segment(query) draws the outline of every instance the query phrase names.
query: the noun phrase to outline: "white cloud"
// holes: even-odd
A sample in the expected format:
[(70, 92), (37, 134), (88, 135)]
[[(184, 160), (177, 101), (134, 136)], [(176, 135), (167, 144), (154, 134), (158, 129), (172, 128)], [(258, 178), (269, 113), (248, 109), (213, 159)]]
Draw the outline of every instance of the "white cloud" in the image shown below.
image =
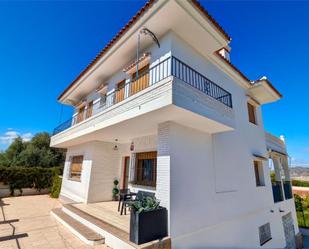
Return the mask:
[(24, 142), (26, 142), (30, 141), (33, 136), (33, 134), (31, 133), (25, 133), (21, 135), (22, 138)]
[(33, 136), (33, 134), (29, 132), (27, 133), (22, 133), (22, 134), (17, 131), (16, 131), (11, 128), (9, 128), (4, 134), (0, 136), (0, 143), (6, 145), (10, 145), (14, 140), (16, 138), (19, 136), (23, 139), (24, 142), (30, 141)]

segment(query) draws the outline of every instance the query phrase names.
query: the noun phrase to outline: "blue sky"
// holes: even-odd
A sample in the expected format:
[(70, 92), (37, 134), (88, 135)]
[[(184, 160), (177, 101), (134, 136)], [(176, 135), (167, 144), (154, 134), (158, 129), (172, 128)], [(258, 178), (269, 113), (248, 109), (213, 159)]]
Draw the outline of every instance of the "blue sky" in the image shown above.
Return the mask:
[[(71, 1), (13, 2), (0, 2), (0, 81), (1, 85), (0, 98), (1, 109), (0, 130), (0, 149), (5, 149), (11, 140), (19, 134), (26, 140), (39, 131), (50, 131), (59, 123), (61, 107), (56, 98), (61, 92), (78, 74), (144, 3), (144, 1), (127, 1), (75, 2)], [(256, 79), (266, 75), (285, 97), (280, 101), (263, 107), (264, 126), (267, 130), (277, 135), (285, 135), (289, 151), (295, 164), (309, 164), (309, 93), (309, 64), (308, 60), (309, 50), (308, 42), (309, 36), (307, 29), (309, 25), (309, 2), (265, 1), (202, 1), (202, 3), (232, 38), (232, 46), (231, 60), (251, 79)], [(62, 122), (69, 117), (72, 109), (65, 107), (62, 117)]]

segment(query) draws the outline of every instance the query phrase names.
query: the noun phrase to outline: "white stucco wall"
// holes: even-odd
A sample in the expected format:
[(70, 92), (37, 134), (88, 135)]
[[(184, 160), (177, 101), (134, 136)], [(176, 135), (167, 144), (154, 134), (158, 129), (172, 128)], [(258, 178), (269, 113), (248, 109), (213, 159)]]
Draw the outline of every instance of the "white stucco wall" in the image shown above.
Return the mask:
[(108, 201), (112, 200), (112, 190), (114, 186), (113, 182), (116, 178), (118, 181), (121, 177), (121, 161), (122, 163), (121, 153), (120, 149), (114, 150), (115, 143), (98, 142), (98, 141), (91, 144), (92, 150), (93, 161), (89, 187), (88, 200), (86, 201), (91, 202)]
[[(93, 156), (91, 148), (91, 143), (87, 143), (85, 144), (81, 144), (77, 146), (71, 147), (67, 149), (66, 159), (64, 169), (61, 191), (60, 195), (62, 195), (76, 202), (87, 202), (89, 185), (92, 165), (93, 163)], [(80, 181), (74, 181), (69, 179), (70, 175), (70, 157), (78, 155), (83, 155), (84, 159), (82, 167), (82, 172)]]
[[(67, 158), (71, 155), (82, 153), (85, 157), (81, 183), (68, 181), (64, 176), (62, 193), (84, 201), (101, 201), (111, 199), (112, 181), (117, 177), (121, 182), (123, 157), (136, 152), (158, 150), (157, 168), (157, 185), (156, 189), (130, 185), (131, 190), (135, 191), (142, 190), (155, 191), (157, 198), (161, 200), (161, 204), (169, 209), (169, 232), (172, 238), (173, 248), (260, 248), (259, 241), (258, 227), (270, 221), (271, 226), (272, 240), (265, 244), (262, 248), (284, 248), (285, 242), (281, 217), (291, 211), (296, 227), (297, 225), (293, 200), (274, 204), (267, 162), (263, 162), (265, 186), (256, 188), (253, 164), (253, 153), (266, 157), (267, 153), (261, 109), (257, 108), (257, 115), (258, 125), (251, 124), (248, 120), (247, 103), (247, 92), (236, 82), (212, 63), (209, 58), (203, 58), (191, 47), (186, 44), (178, 37), (170, 33), (161, 42), (162, 50), (152, 50), (152, 63), (162, 56), (170, 53), (186, 63), (232, 94), (233, 104), (233, 112), (228, 112), (224, 110), (218, 112), (217, 120), (232, 126), (234, 130), (221, 133), (211, 134), (186, 127), (179, 123), (169, 122), (169, 117), (165, 117), (167, 122), (158, 125), (157, 135), (132, 139), (134, 143), (134, 151), (130, 151), (129, 144), (119, 145), (119, 151), (112, 150), (114, 143), (97, 142), (69, 148)], [(184, 101), (183, 94), (173, 94), (173, 103), (179, 106), (203, 115), (216, 115), (215, 110), (204, 110), (202, 105), (195, 107)], [(115, 75), (111, 78), (114, 83), (121, 77)], [(68, 168), (66, 162), (65, 173)], [(114, 87), (112, 82), (109, 87)]]
[[(230, 148), (235, 154), (222, 154), (219, 170), (217, 167), (217, 156), (214, 152), (215, 146), (213, 146), (216, 136), (205, 133), (170, 122), (160, 124), (158, 130), (158, 170), (157, 197), (161, 200), (161, 204), (169, 209), (170, 233), (173, 243), (173, 248), (260, 248), (258, 227), (270, 221), (272, 238), (262, 248), (284, 248), (285, 242), (281, 217), (291, 211), (295, 222), (296, 219), (292, 201), (281, 202), (280, 206), (273, 203), (269, 173), (266, 162), (264, 166), (265, 187), (256, 187), (252, 162), (252, 158), (247, 155), (243, 161), (241, 156), (237, 156), (237, 150), (235, 146)], [(225, 182), (239, 182), (231, 190), (218, 191), (217, 181), (221, 182), (220, 175), (225, 176)], [(224, 171), (228, 169), (234, 160), (238, 167), (232, 169), (238, 172), (227, 177)]]

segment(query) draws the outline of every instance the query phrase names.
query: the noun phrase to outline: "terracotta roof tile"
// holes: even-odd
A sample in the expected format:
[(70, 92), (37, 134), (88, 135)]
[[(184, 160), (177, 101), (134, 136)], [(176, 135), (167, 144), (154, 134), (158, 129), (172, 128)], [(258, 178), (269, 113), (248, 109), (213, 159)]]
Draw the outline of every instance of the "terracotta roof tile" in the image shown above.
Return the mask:
[(259, 82), (265, 81), (272, 90), (277, 93), (279, 97), (280, 96), (281, 99), (283, 96), (272, 84), (268, 79), (258, 79), (260, 80), (253, 81), (253, 85), (256, 84), (261, 83)]
[(199, 2), (200, 1), (195, 0), (191, 0), (191, 1), (194, 5), (196, 7), (210, 20), (213, 24), (222, 34), (225, 38), (226, 39), (230, 41), (231, 41), (231, 38), (224, 30), (219, 24), (209, 13)]
[(248, 84), (250, 84), (250, 80), (234, 65), (228, 60), (222, 56), (219, 52), (220, 50), (216, 51), (215, 54), (227, 64), (241, 76), (244, 80), (248, 82)]

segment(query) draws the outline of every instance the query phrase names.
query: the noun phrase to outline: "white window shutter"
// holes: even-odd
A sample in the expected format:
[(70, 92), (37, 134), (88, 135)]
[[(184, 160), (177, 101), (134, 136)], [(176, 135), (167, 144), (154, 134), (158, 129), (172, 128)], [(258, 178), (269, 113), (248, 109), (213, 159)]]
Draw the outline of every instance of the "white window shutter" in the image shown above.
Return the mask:
[(137, 154), (133, 153), (132, 152), (130, 161), (129, 174), (129, 182), (134, 182), (135, 178), (135, 167), (136, 155)]

